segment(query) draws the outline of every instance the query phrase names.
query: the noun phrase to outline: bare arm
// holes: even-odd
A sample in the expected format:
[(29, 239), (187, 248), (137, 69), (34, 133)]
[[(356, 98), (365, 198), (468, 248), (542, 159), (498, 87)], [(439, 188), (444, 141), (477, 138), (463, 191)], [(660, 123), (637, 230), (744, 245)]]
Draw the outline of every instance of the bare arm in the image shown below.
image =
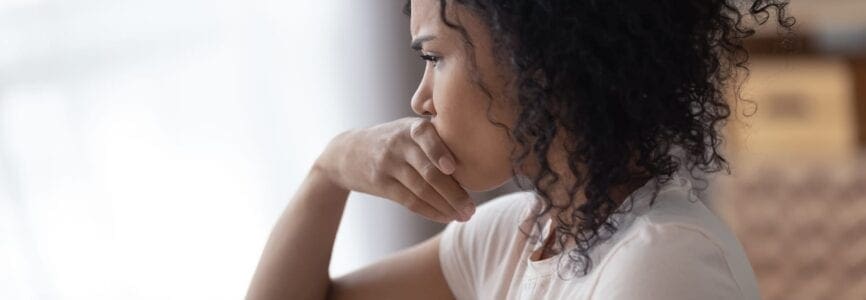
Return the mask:
[(432, 162), (444, 155), (449, 155), (445, 147), (436, 143), (435, 130), (428, 124), (410, 127), (414, 119), (402, 119), (365, 130), (342, 134), (330, 144), (314, 165), (276, 224), (266, 245), (247, 295), (250, 299), (445, 299), (453, 297), (440, 270), (438, 256), (438, 236), (395, 254), (348, 275), (332, 280), (328, 272), (332, 248), (349, 191), (356, 190), (390, 199), (431, 220), (447, 223), (455, 219), (469, 219), (459, 212), (468, 208), (474, 212), (474, 206), (468, 196), (450, 176), (443, 174)]
[(379, 299), (455, 299), (446, 282), (439, 263), (438, 248), (441, 233), (411, 247), (389, 256), (384, 259), (345, 276), (332, 280), (332, 289), (328, 299), (350, 299), (354, 300)]
[(349, 191), (332, 184), (324, 177), (320, 170), (314, 167), (310, 171), (291, 201), (277, 222), (266, 245), (247, 295), (247, 299), (325, 299), (330, 280), (328, 269), (336, 233), (345, 205)]
[(312, 169), (291, 203), (280, 218), (269, 239), (248, 295), (250, 299), (440, 299), (453, 299), (442, 273), (438, 258), (439, 235), (394, 254), (354, 272), (332, 280), (327, 272), (337, 229), (346, 201), (348, 192), (332, 185), (323, 179), (316, 169)]

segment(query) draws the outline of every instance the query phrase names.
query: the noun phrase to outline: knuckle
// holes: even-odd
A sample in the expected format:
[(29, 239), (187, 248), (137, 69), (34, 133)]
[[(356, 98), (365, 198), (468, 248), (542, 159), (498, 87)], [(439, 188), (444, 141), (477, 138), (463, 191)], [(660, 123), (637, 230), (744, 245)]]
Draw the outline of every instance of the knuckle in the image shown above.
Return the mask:
[(397, 166), (401, 159), (401, 155), (399, 154), (399, 150), (395, 148), (388, 147), (379, 152), (376, 158), (378, 160), (377, 163), (380, 168), (387, 169)]
[(467, 193), (463, 192), (456, 198), (460, 199), (459, 201), (463, 204), (467, 206), (473, 206), (474, 204), (473, 200), (472, 199)]
[(424, 164), (426, 165), (421, 168), (420, 173), (428, 182), (433, 182), (437, 176), (438, 174), (438, 170), (434, 165), (430, 164)]
[(388, 164), (388, 159), (389, 161), (390, 156), (388, 151), (381, 151), (374, 155), (372, 159), (374, 164), (374, 169), (377, 169), (382, 167)]
[(412, 126), (410, 130), (410, 136), (416, 139), (421, 137), (424, 131), (430, 126), (429, 122), (423, 119), (416, 121)]
[(386, 182), (387, 184), (387, 176), (386, 176), (380, 172), (374, 171), (372, 171), (370, 175), (369, 175), (371, 179), (372, 184), (376, 186), (381, 186), (385, 185)]
[(388, 148), (389, 149), (398, 146), (399, 141), (398, 136), (394, 135), (390, 135), (386, 137), (385, 137), (383, 142), (387, 149)]
[(407, 197), (404, 203), (404, 206), (411, 211), (416, 212), (416, 213), (420, 211), (420, 205), (419, 200), (412, 196), (408, 196), (410, 197)]
[(420, 190), (420, 194), (421, 194), (423, 198), (432, 200), (437, 198), (438, 194), (438, 193), (433, 187), (428, 184), (424, 184), (421, 188)]

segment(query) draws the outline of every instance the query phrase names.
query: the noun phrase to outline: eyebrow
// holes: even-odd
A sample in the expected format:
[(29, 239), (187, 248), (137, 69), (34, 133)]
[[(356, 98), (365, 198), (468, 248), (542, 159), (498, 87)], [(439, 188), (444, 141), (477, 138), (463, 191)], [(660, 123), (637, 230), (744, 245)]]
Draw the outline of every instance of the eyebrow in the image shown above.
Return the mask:
[(430, 35), (425, 35), (414, 39), (411, 43), (410, 48), (419, 51), (422, 49), (422, 45), (424, 42), (432, 40), (436, 38), (436, 36)]

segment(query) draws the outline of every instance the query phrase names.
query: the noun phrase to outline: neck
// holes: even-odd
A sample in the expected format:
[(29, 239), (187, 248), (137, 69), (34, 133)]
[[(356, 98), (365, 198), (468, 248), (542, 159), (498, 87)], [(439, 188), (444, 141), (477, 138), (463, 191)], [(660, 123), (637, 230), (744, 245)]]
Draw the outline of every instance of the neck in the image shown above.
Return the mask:
[[(552, 218), (552, 224), (553, 228), (565, 226), (573, 229), (577, 224), (571, 224), (574, 209), (587, 202), (583, 187), (579, 187), (572, 198), (568, 192), (577, 180), (568, 165), (568, 154), (555, 138), (554, 143), (548, 154), (548, 160), (551, 170), (559, 176), (559, 180), (555, 183), (539, 187), (547, 192), (553, 206), (544, 218)], [(614, 209), (618, 208), (628, 196), (648, 182), (650, 178), (646, 176), (639, 178), (633, 179), (628, 182), (610, 187), (609, 194), (614, 203)], [(540, 168), (535, 160), (534, 156), (530, 156), (529, 163), (523, 167), (524, 175), (537, 176)], [(564, 246), (570, 249), (575, 243), (573, 238), (568, 238)], [(555, 230), (551, 230), (544, 241), (554, 238), (558, 235)], [(582, 174), (587, 171), (585, 164), (579, 164), (578, 169)], [(541, 259), (548, 255), (547, 251), (542, 251)], [(549, 243), (545, 242), (545, 249), (552, 247)], [(631, 164), (632, 171), (637, 170), (636, 166)]]

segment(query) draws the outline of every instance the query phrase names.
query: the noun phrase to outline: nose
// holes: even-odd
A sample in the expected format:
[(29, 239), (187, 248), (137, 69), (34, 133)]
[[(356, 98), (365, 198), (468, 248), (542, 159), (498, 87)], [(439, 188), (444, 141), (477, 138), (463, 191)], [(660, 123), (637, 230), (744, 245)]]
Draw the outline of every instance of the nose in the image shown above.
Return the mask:
[(411, 107), (413, 111), (417, 114), (422, 116), (427, 115), (435, 115), (435, 109), (433, 105), (431, 88), (426, 76), (423, 77), (411, 100)]

